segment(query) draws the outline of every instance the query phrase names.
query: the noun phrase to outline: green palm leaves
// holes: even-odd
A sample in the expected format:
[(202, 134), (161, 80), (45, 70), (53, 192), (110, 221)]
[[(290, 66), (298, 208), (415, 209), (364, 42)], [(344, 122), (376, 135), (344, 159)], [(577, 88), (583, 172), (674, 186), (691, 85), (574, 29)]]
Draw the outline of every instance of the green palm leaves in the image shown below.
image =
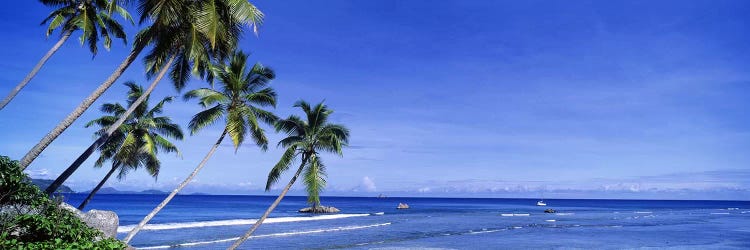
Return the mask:
[(100, 36), (103, 40), (103, 45), (108, 51), (111, 46), (112, 36), (118, 38), (126, 42), (127, 38), (122, 26), (112, 18), (112, 13), (117, 13), (123, 18), (133, 23), (133, 19), (126, 9), (119, 5), (122, 0), (93, 0), (89, 1), (73, 0), (41, 0), (42, 3), (49, 6), (58, 8), (49, 14), (41, 23), (49, 23), (46, 33), (48, 37), (55, 29), (70, 30), (81, 30), (82, 33), (79, 39), (81, 44), (88, 44), (90, 51), (95, 55), (98, 50), (97, 46)]
[(236, 151), (245, 140), (247, 136), (251, 137), (255, 144), (263, 149), (267, 148), (268, 140), (260, 124), (264, 123), (271, 124), (278, 119), (275, 115), (262, 108), (276, 105), (276, 93), (267, 86), (275, 77), (274, 71), (259, 64), (250, 67), (247, 60), (247, 55), (241, 52), (234, 52), (228, 62), (223, 62), (218, 66), (212, 67), (211, 72), (219, 82), (219, 90), (204, 88), (189, 91), (184, 96), (184, 100), (198, 99), (199, 105), (205, 109), (195, 115), (191, 120), (188, 126), (192, 135), (206, 127), (216, 123), (223, 118), (224, 124), (224, 129), (219, 138), (193, 172), (136, 226), (125, 236), (124, 241), (128, 242), (162, 209), (194, 178), (212, 156), (227, 134), (231, 138)]
[[(80, 37), (81, 44), (88, 43), (91, 52), (96, 55), (98, 48), (97, 44), (100, 36), (104, 39), (103, 45), (108, 51), (111, 45), (112, 36), (119, 38), (126, 42), (126, 36), (121, 25), (111, 17), (115, 11), (124, 18), (132, 22), (132, 19), (129, 13), (119, 5), (120, 0), (40, 0), (44, 4), (58, 9), (49, 14), (42, 23), (50, 22), (46, 33), (48, 37), (55, 29), (61, 29), (61, 37), (37, 63), (21, 82), (18, 83), (4, 99), (0, 100), (0, 110), (10, 103), (21, 90), (32, 80), (45, 64), (70, 37), (75, 30), (82, 30), (82, 34)], [(24, 157), (28, 159), (21, 161), (21, 169), (26, 168), (32, 159)]]
[(213, 72), (220, 83), (219, 90), (207, 88), (201, 88), (187, 92), (184, 96), (184, 100), (199, 99), (199, 105), (205, 109), (194, 116), (189, 125), (190, 132), (193, 134), (223, 118), (225, 123), (225, 128), (236, 149), (243, 143), (248, 136), (259, 146), (263, 149), (267, 148), (268, 140), (260, 123), (273, 124), (278, 118), (271, 112), (263, 109), (263, 107), (276, 107), (276, 94), (273, 89), (267, 87), (270, 81), (275, 78), (275, 73), (271, 69), (258, 64), (248, 68), (247, 55), (241, 52), (235, 52), (228, 63), (214, 68)]
[[(157, 116), (163, 112), (163, 106), (167, 103), (172, 101), (173, 97), (166, 97), (149, 110), (147, 102), (142, 103), (123, 125), (119, 127), (106, 143), (100, 149), (101, 155), (95, 163), (98, 168), (105, 162), (109, 160), (120, 166), (118, 178), (123, 178), (129, 171), (144, 167), (154, 177), (158, 176), (160, 165), (157, 155), (160, 151), (167, 153), (179, 153), (177, 147), (167, 138), (182, 140), (183, 136), (180, 126), (172, 122), (170, 118), (165, 116)], [(99, 135), (112, 125), (116, 119), (123, 115), (126, 109), (118, 103), (108, 103), (102, 105), (101, 111), (108, 114), (87, 123), (86, 127), (97, 125), (101, 129), (95, 134)], [(132, 106), (132, 100), (139, 97), (144, 93), (142, 88), (131, 81), (124, 84), (129, 88), (128, 97), (128, 104)]]
[[(143, 167), (156, 179), (162, 166), (156, 155), (161, 151), (168, 153), (173, 152), (179, 154), (177, 147), (166, 138), (183, 140), (183, 133), (179, 126), (171, 121), (169, 117), (159, 116), (162, 112), (165, 104), (172, 101), (173, 97), (166, 97), (149, 109), (147, 100), (135, 108), (135, 112), (127, 117), (125, 121), (99, 149), (100, 156), (95, 163), (95, 167), (101, 167), (107, 161), (111, 161), (112, 165), (111, 169), (80, 205), (78, 209), (82, 210), (90, 201), (96, 193), (107, 181), (115, 171), (119, 170), (118, 179), (122, 179), (130, 172)], [(101, 109), (106, 115), (88, 122), (85, 127), (95, 126), (101, 127), (94, 135), (100, 136), (115, 124), (118, 119), (126, 114), (126, 109), (118, 103), (107, 103), (102, 105)], [(143, 88), (132, 82), (126, 82), (125, 85), (129, 88), (127, 102), (129, 107), (134, 105), (134, 101), (143, 95)]]
[[(140, 3), (139, 8), (141, 14), (141, 22), (151, 22), (151, 25), (144, 29), (137, 37), (138, 42), (152, 45), (152, 49), (145, 58), (148, 76), (154, 76), (163, 66), (171, 67), (170, 77), (176, 89), (181, 90), (193, 74), (213, 82), (213, 76), (211, 70), (211, 60), (221, 61), (227, 58), (237, 47), (237, 43), (243, 32), (243, 27), (249, 26), (256, 30), (258, 25), (262, 23), (263, 14), (256, 7), (245, 0), (202, 0), (189, 2), (161, 0), (147, 0)], [(166, 65), (170, 57), (175, 57), (174, 64)]]
[(287, 170), (293, 161), (294, 157), (299, 156), (303, 159), (301, 168), (304, 168), (304, 181), (308, 195), (308, 202), (315, 206), (320, 205), (319, 194), (325, 186), (326, 169), (320, 157), (319, 152), (329, 152), (342, 155), (342, 147), (348, 145), (349, 130), (341, 125), (328, 123), (328, 116), (334, 112), (322, 103), (312, 106), (304, 101), (299, 101), (294, 106), (302, 109), (306, 116), (307, 121), (303, 121), (300, 117), (293, 115), (276, 123), (276, 132), (283, 132), (288, 136), (280, 141), (278, 145), (286, 148), (285, 152), (279, 162), (273, 167), (268, 176), (266, 190), (270, 190), (271, 186), (277, 182), (283, 172)]
[(349, 130), (342, 125), (328, 123), (328, 116), (334, 112), (321, 102), (314, 106), (304, 101), (298, 101), (294, 106), (302, 109), (306, 116), (306, 122), (296, 115), (291, 115), (287, 119), (279, 120), (275, 125), (277, 132), (283, 132), (288, 136), (280, 141), (278, 145), (284, 147), (285, 151), (280, 160), (269, 173), (266, 188), (267, 192), (278, 181), (280, 177), (291, 165), (296, 157), (301, 157), (301, 164), (289, 182), (278, 197), (258, 220), (247, 232), (231, 245), (228, 249), (236, 249), (255, 232), (288, 192), (299, 176), (304, 171), (304, 182), (308, 195), (308, 203), (312, 204), (314, 208), (320, 205), (320, 193), (326, 185), (326, 169), (320, 158), (320, 152), (332, 152), (342, 156), (342, 147), (348, 145)]

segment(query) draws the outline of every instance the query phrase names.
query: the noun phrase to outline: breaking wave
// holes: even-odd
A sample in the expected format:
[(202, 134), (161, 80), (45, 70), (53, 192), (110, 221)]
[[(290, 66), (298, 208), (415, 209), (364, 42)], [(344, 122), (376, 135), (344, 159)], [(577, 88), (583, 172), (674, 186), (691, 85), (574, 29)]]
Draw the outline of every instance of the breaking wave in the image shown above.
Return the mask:
[[(146, 224), (142, 230), (170, 230), (174, 229), (197, 228), (206, 227), (225, 226), (246, 225), (250, 225), (255, 223), (258, 219), (233, 219), (229, 220), (202, 221), (192, 222), (167, 223), (157, 224)], [(287, 217), (269, 218), (264, 221), (264, 223), (278, 223), (293, 222), (312, 221), (338, 219), (356, 217), (369, 216), (369, 214), (336, 214), (332, 215), (323, 215), (307, 217)], [(120, 233), (126, 233), (133, 229), (136, 225), (127, 225), (118, 227), (117, 232)]]
[[(392, 224), (389, 222), (387, 223), (373, 224), (369, 225), (353, 226), (345, 226), (332, 228), (311, 230), (307, 231), (299, 231), (279, 233), (252, 236), (249, 238), (283, 237), (288, 236), (320, 233), (331, 232), (353, 230), (369, 228), (375, 227), (386, 226)], [(200, 245), (235, 241), (240, 237), (232, 237), (234, 238), (221, 239), (217, 240), (194, 242), (183, 243), (171, 245), (164, 245), (144, 247), (140, 247), (137, 249), (161, 249), (177, 247), (186, 247)]]

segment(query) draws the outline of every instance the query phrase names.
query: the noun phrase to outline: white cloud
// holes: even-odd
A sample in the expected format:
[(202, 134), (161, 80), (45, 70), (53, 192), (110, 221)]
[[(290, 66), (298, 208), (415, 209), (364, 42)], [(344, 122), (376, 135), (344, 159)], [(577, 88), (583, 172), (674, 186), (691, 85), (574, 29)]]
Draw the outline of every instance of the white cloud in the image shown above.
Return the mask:
[(25, 172), (32, 178), (39, 178), (46, 179), (50, 178), (49, 171), (49, 170), (45, 168), (46, 169), (36, 169), (26, 170)]
[(361, 186), (365, 191), (370, 192), (374, 192), (378, 189), (377, 188), (373, 180), (367, 176), (363, 177), (360, 187)]

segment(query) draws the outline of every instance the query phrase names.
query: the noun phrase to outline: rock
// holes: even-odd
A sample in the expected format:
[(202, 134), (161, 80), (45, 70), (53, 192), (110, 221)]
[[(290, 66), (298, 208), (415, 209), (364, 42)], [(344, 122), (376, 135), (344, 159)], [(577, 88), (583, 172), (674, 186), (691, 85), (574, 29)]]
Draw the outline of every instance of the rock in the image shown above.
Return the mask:
[(112, 211), (96, 210), (91, 210), (86, 213), (84, 213), (76, 208), (64, 202), (60, 204), (61, 208), (65, 209), (74, 213), (86, 224), (91, 227), (97, 229), (103, 233), (105, 237), (109, 237), (116, 238), (117, 230), (119, 223), (119, 218), (117, 214)]
[(116, 238), (117, 233), (117, 229), (119, 225), (119, 218), (117, 214), (112, 211), (96, 210), (91, 210), (86, 213), (82, 219), (88, 226), (95, 228), (103, 232), (106, 237)]
[(546, 213), (556, 213), (556, 211), (552, 209), (547, 209), (543, 211)]
[(299, 210), (300, 213), (336, 213), (340, 212), (340, 210), (336, 208), (331, 206), (331, 207), (322, 206), (319, 206), (315, 207), (310, 207), (304, 208)]
[(410, 208), (408, 204), (404, 203), (399, 203), (397, 207), (397, 209), (408, 209)]
[[(84, 213), (76, 208), (62, 201), (58, 206), (60, 208), (71, 212), (88, 226), (96, 229), (102, 232), (105, 237), (109, 237), (116, 238), (117, 230), (119, 223), (119, 218), (117, 214), (112, 211), (94, 210)], [(0, 216), (15, 216), (19, 214), (37, 214), (40, 212), (36, 209), (32, 209), (24, 205), (19, 206), (6, 206), (0, 207)]]

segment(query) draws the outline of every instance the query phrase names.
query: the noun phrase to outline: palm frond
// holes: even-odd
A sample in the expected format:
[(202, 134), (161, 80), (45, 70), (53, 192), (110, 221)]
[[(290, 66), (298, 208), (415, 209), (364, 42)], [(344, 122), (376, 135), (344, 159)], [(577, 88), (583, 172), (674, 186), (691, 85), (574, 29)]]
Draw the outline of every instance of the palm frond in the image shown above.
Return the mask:
[(314, 206), (320, 205), (320, 194), (326, 186), (326, 179), (327, 175), (325, 166), (319, 156), (313, 155), (310, 160), (305, 170), (304, 175), (304, 183), (306, 188), (307, 194), (307, 201)]
[(189, 123), (188, 127), (190, 130), (192, 135), (196, 133), (200, 130), (210, 125), (214, 124), (217, 120), (223, 116), (224, 112), (222, 104), (218, 104), (211, 108), (202, 111), (197, 114), (193, 117)]
[(244, 115), (242, 111), (235, 108), (229, 110), (226, 120), (226, 128), (227, 132), (232, 140), (236, 152), (244, 140), (247, 132), (247, 122)]
[(293, 162), (295, 157), (297, 154), (296, 147), (288, 147), (285, 151), (278, 163), (273, 167), (268, 176), (267, 183), (265, 189), (267, 191), (271, 190), (272, 185), (276, 183), (279, 179), (281, 175), (287, 170)]

